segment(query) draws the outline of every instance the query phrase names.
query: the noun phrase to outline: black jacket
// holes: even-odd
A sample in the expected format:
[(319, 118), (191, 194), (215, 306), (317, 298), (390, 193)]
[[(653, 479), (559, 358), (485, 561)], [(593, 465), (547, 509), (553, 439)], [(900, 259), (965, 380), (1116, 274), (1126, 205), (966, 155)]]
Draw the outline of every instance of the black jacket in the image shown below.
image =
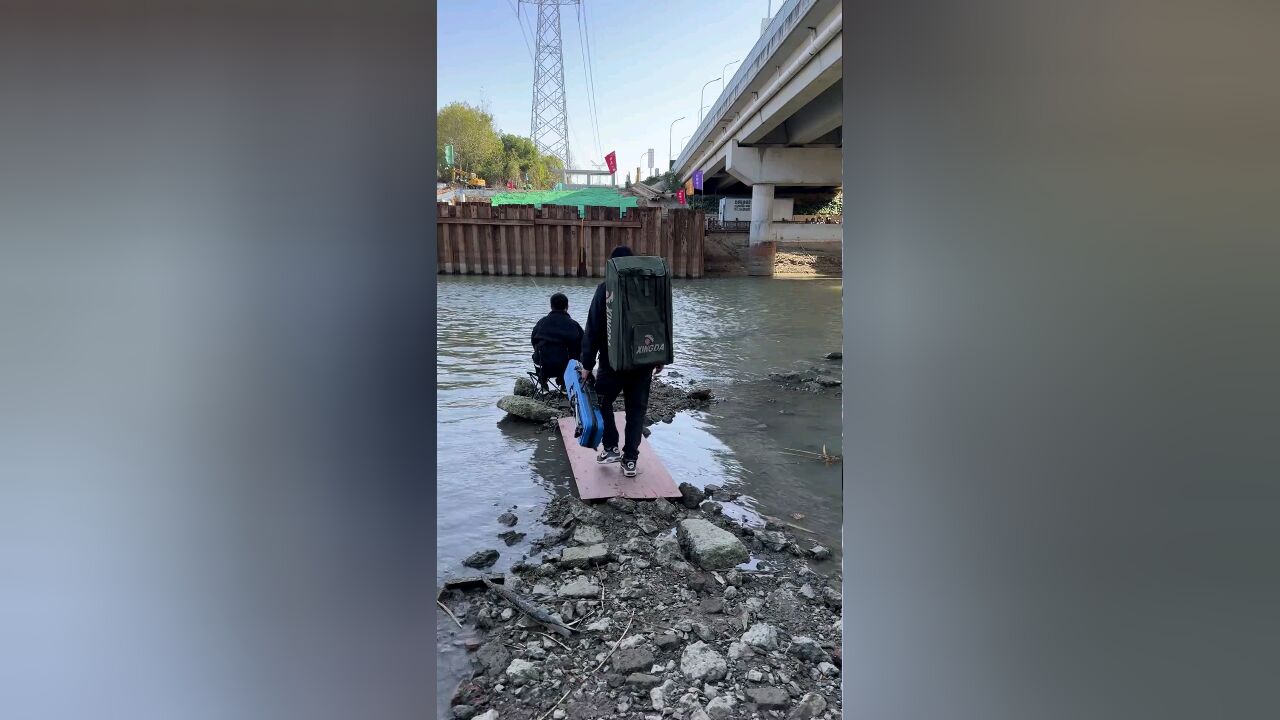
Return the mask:
[(607, 336), (605, 298), (605, 283), (599, 283), (588, 311), (586, 332), (582, 350), (580, 362), (589, 373), (595, 367), (598, 352), (601, 368), (612, 369), (608, 359), (607, 348)]
[(531, 334), (531, 343), (535, 351), (535, 359), (539, 365), (559, 372), (566, 366), (569, 359), (577, 357), (581, 354), (583, 335), (583, 329), (566, 311), (553, 310), (537, 322)]

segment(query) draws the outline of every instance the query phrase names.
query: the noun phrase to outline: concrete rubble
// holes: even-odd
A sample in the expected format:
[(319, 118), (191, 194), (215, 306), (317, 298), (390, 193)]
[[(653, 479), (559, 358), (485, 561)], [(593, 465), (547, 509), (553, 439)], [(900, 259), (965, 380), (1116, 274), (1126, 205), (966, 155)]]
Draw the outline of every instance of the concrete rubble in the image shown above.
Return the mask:
[[(551, 528), (537, 557), (523, 558), (508, 575), (507, 586), (576, 630), (571, 638), (553, 636), (496, 595), (481, 589), (448, 589), (442, 597), (475, 639), (469, 643), (474, 670), (452, 699), (452, 717), (468, 720), (483, 717), (511, 720), (613, 718), (680, 720), (808, 720), (840, 717), (840, 578), (813, 568), (814, 554), (773, 550), (798, 544), (786, 531), (752, 528), (688, 502), (617, 500), (590, 505), (563, 495), (547, 505), (542, 521)], [(728, 501), (728, 494), (713, 488), (697, 492)]]

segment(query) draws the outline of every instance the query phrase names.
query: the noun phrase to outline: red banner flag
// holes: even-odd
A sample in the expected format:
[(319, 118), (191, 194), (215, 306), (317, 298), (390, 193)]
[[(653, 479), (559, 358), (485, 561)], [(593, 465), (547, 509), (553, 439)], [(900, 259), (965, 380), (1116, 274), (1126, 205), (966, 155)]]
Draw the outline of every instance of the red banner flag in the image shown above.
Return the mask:
[(685, 190), (682, 188), (676, 192), (677, 199), (680, 205), (686, 205), (686, 197)]
[(616, 174), (616, 152), (611, 152), (605, 156), (605, 161), (609, 171), (612, 174)]

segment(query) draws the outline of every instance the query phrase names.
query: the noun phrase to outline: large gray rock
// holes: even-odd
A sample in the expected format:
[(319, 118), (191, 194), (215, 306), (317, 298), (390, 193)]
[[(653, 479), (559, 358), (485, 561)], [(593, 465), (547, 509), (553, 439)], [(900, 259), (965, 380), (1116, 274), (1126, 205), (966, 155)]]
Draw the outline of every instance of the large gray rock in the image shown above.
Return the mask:
[(486, 549), (475, 553), (464, 560), (463, 565), (473, 568), (482, 569), (492, 566), (499, 557), (499, 551), (492, 549)]
[(676, 506), (664, 498), (659, 498), (648, 505), (648, 509), (655, 514), (659, 516), (668, 518), (672, 517), (676, 514), (677, 510)]
[(558, 593), (559, 597), (564, 598), (596, 598), (600, 596), (600, 587), (585, 577), (579, 577), (561, 587)]
[(680, 664), (680, 670), (686, 677), (695, 682), (713, 682), (723, 679), (727, 673), (727, 664), (724, 658), (715, 650), (703, 642), (696, 642), (686, 647), (681, 657)]
[(784, 708), (790, 703), (790, 696), (786, 691), (779, 688), (764, 687), (762, 688), (748, 688), (745, 692), (747, 698), (761, 708), (766, 709)]
[(604, 534), (598, 528), (588, 525), (578, 525), (574, 530), (572, 536), (572, 541), (579, 545), (596, 545), (604, 542)]
[(511, 660), (511, 653), (499, 641), (493, 641), (483, 645), (477, 652), (475, 658), (478, 663), (491, 675), (499, 673), (506, 669)]
[(654, 688), (661, 684), (661, 678), (651, 675), (637, 672), (626, 676), (625, 683), (643, 688)]
[(536, 666), (531, 662), (518, 658), (512, 660), (506, 670), (506, 675), (521, 680), (535, 680), (540, 676)]
[(770, 608), (786, 613), (794, 612), (800, 605), (799, 601), (795, 594), (790, 590), (786, 588), (778, 588), (769, 593), (767, 597), (767, 603)]
[(513, 391), (515, 396), (533, 398), (538, 394), (538, 387), (529, 377), (521, 377), (516, 379)]
[(697, 565), (707, 570), (731, 568), (748, 561), (749, 553), (738, 537), (706, 520), (694, 518), (680, 521), (677, 525), (677, 535), (679, 544), (690, 559)]
[(668, 633), (655, 637), (654, 643), (660, 650), (665, 652), (677, 648), (683, 641), (680, 636), (671, 633)]
[(566, 567), (572, 568), (604, 563), (608, 560), (608, 553), (607, 546), (603, 544), (597, 544), (586, 546), (565, 548), (561, 553), (560, 564)]
[(817, 642), (811, 638), (802, 636), (792, 636), (792, 644), (789, 649), (789, 653), (797, 657), (816, 663), (823, 662), (829, 659), (827, 653), (821, 648)]
[(811, 720), (821, 715), (826, 710), (827, 706), (826, 700), (821, 695), (814, 693), (808, 693), (803, 697), (795, 708), (788, 715), (788, 720)]
[(730, 695), (721, 695), (710, 700), (707, 705), (705, 711), (713, 720), (726, 720), (733, 715), (735, 704), (734, 698)]
[(706, 497), (705, 493), (694, 486), (687, 482), (681, 482), (678, 488), (682, 496), (681, 501), (685, 508), (692, 509), (696, 509)]
[(627, 498), (616, 497), (608, 499), (606, 504), (615, 509), (621, 512), (632, 514), (636, 512), (636, 501)]
[(778, 648), (778, 634), (776, 628), (766, 623), (756, 623), (748, 630), (743, 635), (740, 642), (745, 645), (767, 650)]
[(666, 565), (683, 560), (680, 542), (675, 538), (667, 535), (663, 535), (654, 539), (653, 544), (652, 554), (654, 561), (660, 564)]
[(651, 668), (655, 659), (652, 652), (643, 648), (637, 648), (616, 651), (610, 661), (611, 667), (615, 672), (624, 674), (637, 673)]
[(497, 406), (511, 415), (523, 419), (541, 423), (556, 419), (559, 415), (558, 411), (543, 403), (531, 398), (514, 395), (507, 395), (498, 401)]
[(787, 546), (788, 540), (785, 534), (779, 531), (767, 531), (756, 532), (756, 536), (764, 546), (773, 551), (781, 551)]
[(484, 714), (474, 717), (473, 720), (499, 720), (499, 716), (497, 710), (491, 709)]

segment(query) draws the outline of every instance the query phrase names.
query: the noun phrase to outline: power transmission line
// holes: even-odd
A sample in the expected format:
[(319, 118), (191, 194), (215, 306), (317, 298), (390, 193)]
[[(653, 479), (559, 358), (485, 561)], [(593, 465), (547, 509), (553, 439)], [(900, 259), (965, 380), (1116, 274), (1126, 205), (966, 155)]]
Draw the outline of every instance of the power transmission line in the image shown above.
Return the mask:
[(580, 53), (583, 63), (584, 81), (587, 98), (588, 117), (591, 122), (592, 137), (597, 155), (601, 154), (601, 148), (599, 140), (598, 122), (593, 101), (593, 90), (586, 50), (585, 29), (582, 20), (582, 8), (580, 4), (578, 9), (579, 31), (579, 41)]
[(591, 52), (589, 24), (586, 17), (585, 2), (579, 5), (582, 28), (585, 39), (588, 71), (591, 82), (590, 93), (590, 98), (593, 116), (596, 123), (595, 127), (596, 135), (597, 152), (603, 155), (603, 147), (600, 141), (598, 123), (598, 105), (596, 101), (596, 95), (594, 77), (594, 64)]
[(518, 7), (518, 5), (514, 5), (511, 0), (507, 0), (508, 4), (512, 8), (516, 15), (518, 24), (520, 28), (531, 62), (534, 58), (533, 51), (527, 35), (525, 25), (522, 20)]

